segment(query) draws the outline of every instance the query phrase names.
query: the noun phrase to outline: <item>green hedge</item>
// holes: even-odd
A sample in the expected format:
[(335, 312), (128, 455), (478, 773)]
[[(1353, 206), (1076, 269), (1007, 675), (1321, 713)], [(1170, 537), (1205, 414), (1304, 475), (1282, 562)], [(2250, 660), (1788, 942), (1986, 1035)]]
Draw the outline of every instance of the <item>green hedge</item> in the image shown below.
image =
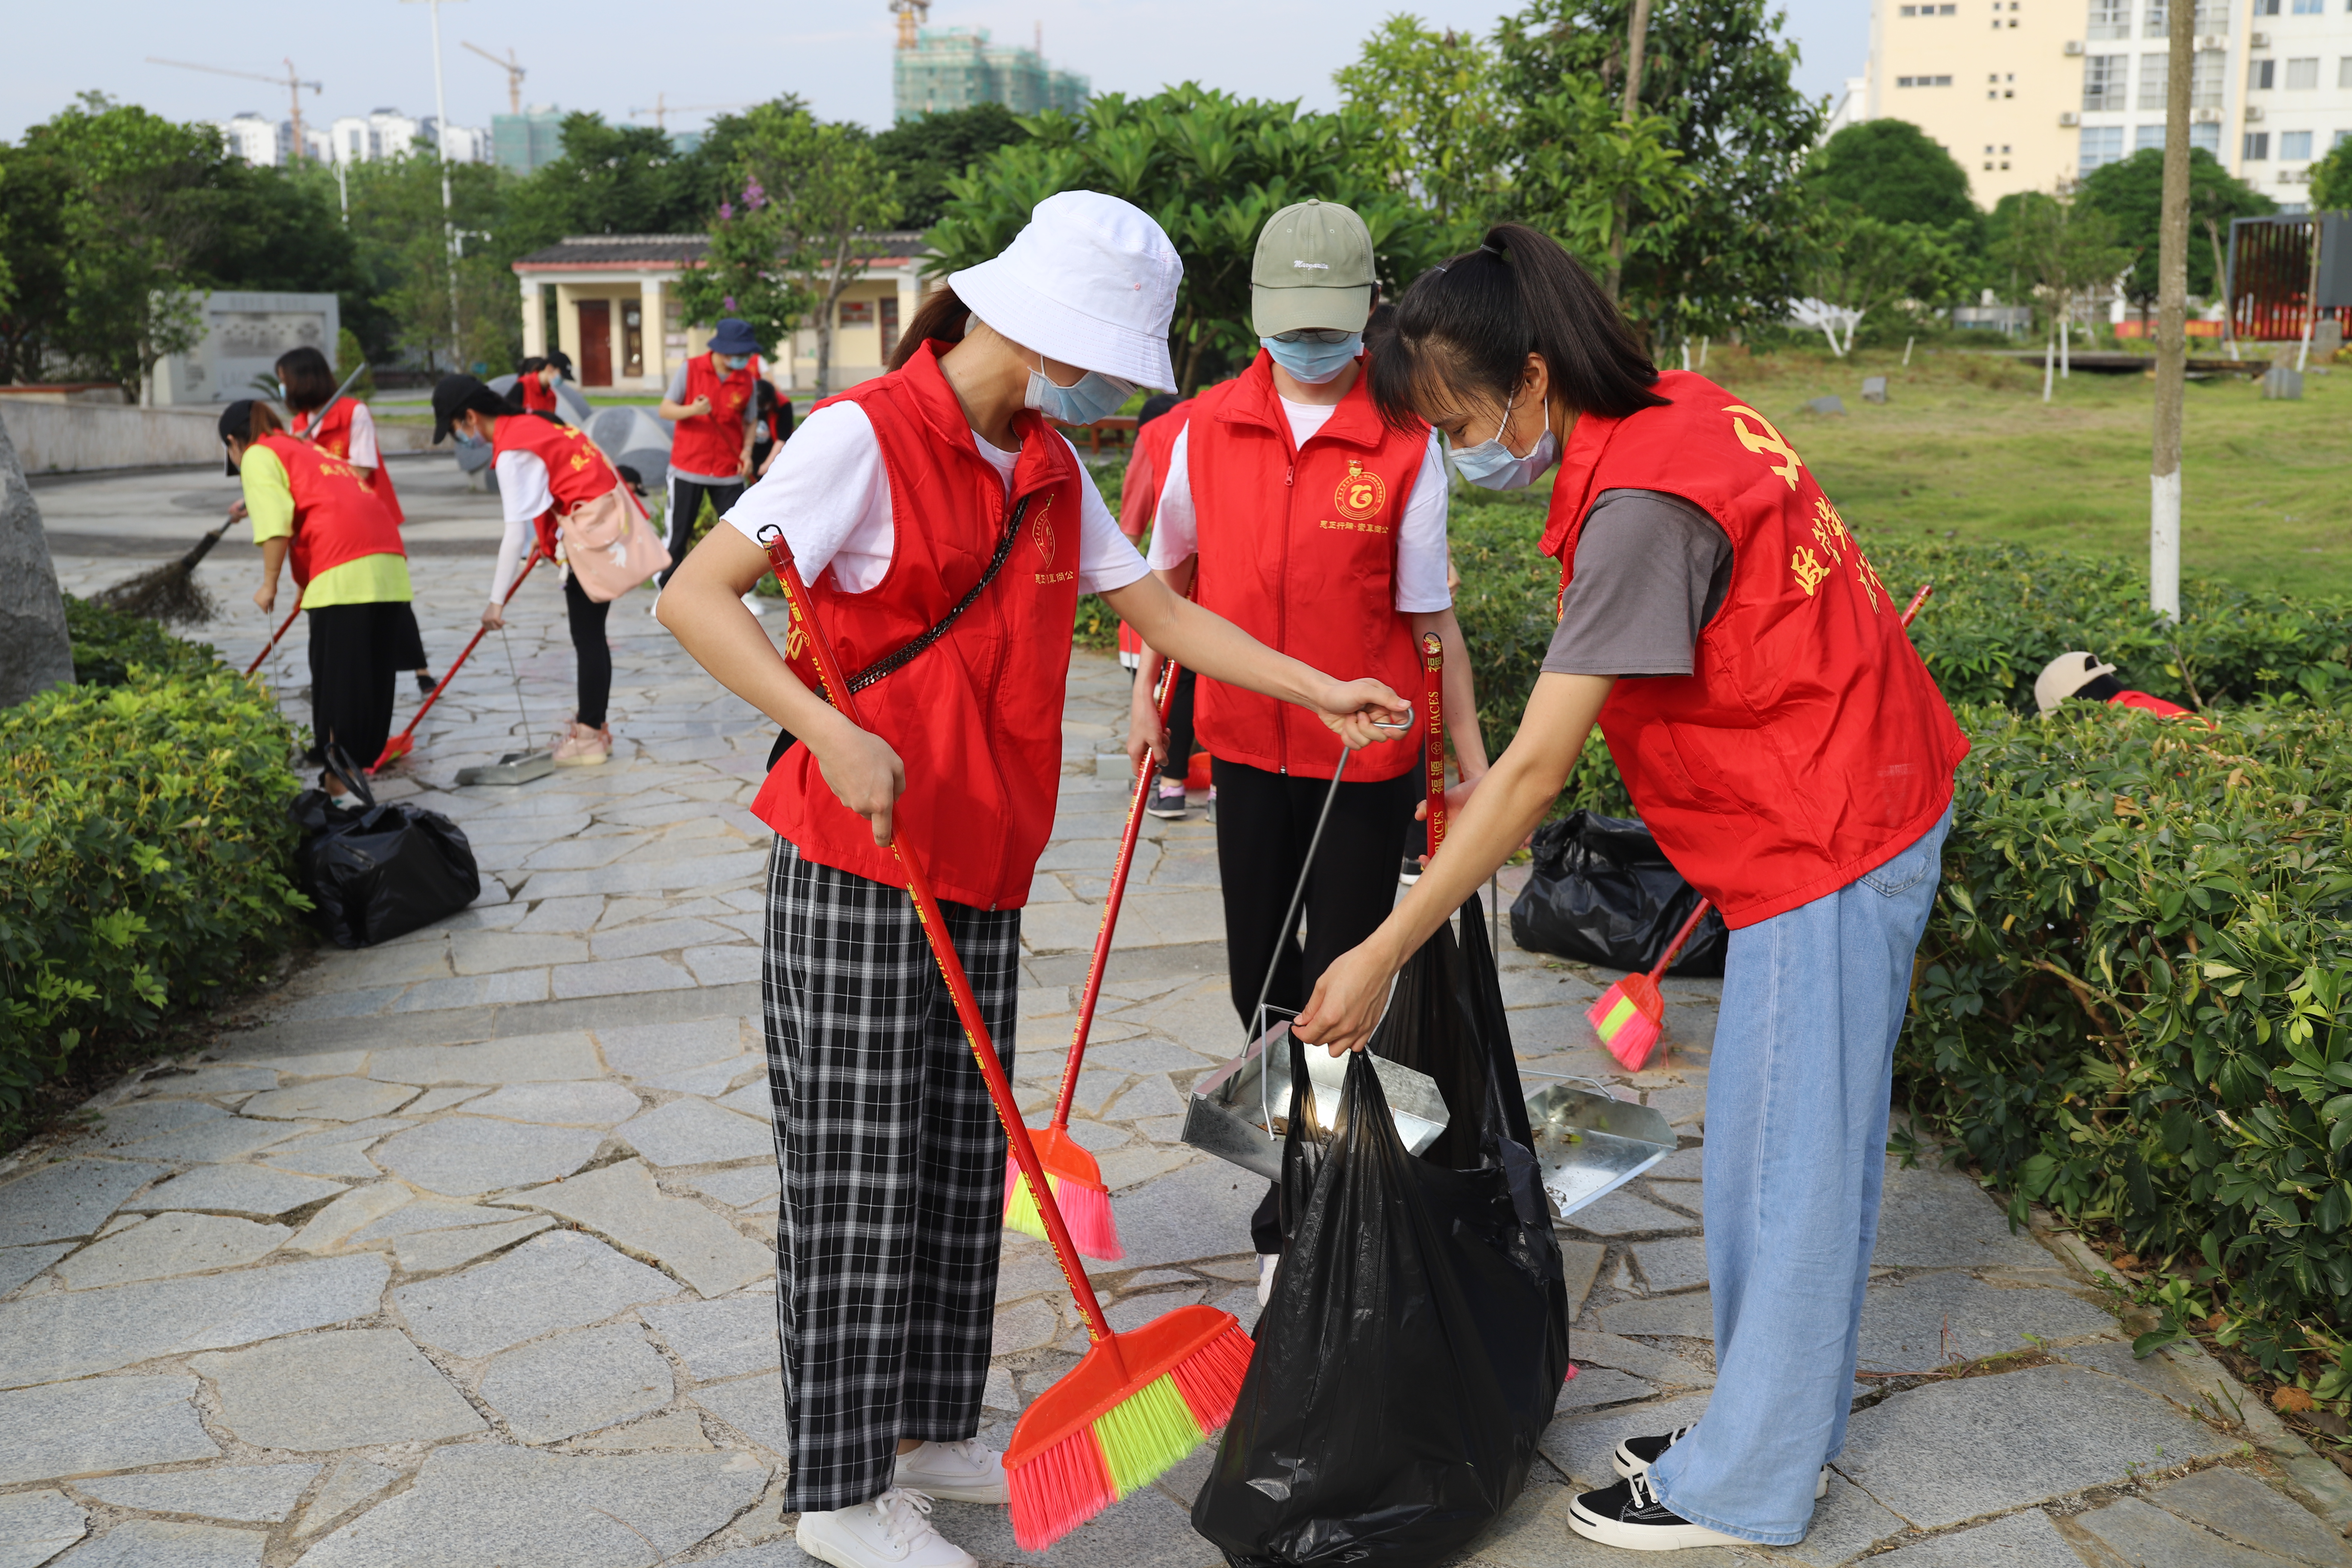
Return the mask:
[[(300, 742), (265, 691), (184, 644), (120, 666), (120, 684), (58, 688), (0, 713), (0, 1127), (18, 1122), (37, 1085), (58, 1074), (95, 1033), (149, 1029), (166, 1012), (240, 980), (258, 958), (288, 943), (307, 904), (290, 879), (295, 831), (284, 810), (299, 785), (289, 764)], [(71, 610), (77, 636), (89, 627), (94, 667), (147, 637), (122, 618), (84, 605)]]
[(2113, 1226), (2161, 1275), (2166, 1338), (2221, 1313), (2222, 1332), (2332, 1400), (2352, 1392), (2346, 1372), (2297, 1367), (2295, 1351), (2337, 1350), (2352, 1306), (2352, 723), (2332, 710), (2255, 709), (2221, 715), (2214, 729), (2104, 708), (2070, 708), (2044, 721), (1979, 705), (1961, 714), (1976, 746), (1959, 774), (1958, 826), (1945, 852), (1945, 886), (1920, 955), (1915, 1008), (1897, 1063), (1916, 1111), (1960, 1142), (2020, 1215), (2030, 1200), (2091, 1227)]
[(65, 595), (64, 602), (73, 653), (76, 680), (84, 686), (123, 686), (133, 665), (173, 675), (205, 675), (219, 667), (216, 653), (209, 645), (192, 643), (173, 635), (153, 620), (117, 613), (93, 602)]

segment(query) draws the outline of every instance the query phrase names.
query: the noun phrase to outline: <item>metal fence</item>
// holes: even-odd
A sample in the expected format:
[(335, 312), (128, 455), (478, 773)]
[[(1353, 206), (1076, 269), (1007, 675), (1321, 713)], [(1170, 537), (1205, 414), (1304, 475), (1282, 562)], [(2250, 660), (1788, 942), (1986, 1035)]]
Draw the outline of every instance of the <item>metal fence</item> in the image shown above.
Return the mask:
[(2250, 341), (2289, 341), (2301, 339), (2311, 323), (2315, 294), (2320, 319), (2333, 318), (2352, 330), (2352, 214), (2327, 214), (2233, 219), (2231, 231), (2228, 288), (2234, 336)]

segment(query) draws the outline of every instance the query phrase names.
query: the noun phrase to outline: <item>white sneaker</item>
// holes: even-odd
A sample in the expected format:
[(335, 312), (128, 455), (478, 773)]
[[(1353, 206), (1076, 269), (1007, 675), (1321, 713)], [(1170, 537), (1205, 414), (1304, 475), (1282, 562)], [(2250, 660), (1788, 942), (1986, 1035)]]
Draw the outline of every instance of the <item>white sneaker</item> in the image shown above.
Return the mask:
[(1262, 1309), (1269, 1304), (1276, 1274), (1280, 1261), (1279, 1255), (1261, 1255), (1258, 1259), (1260, 1265), (1257, 1289), (1257, 1299)]
[(652, 602), (648, 607), (648, 617), (657, 617), (658, 610), (658, 604), (662, 589), (657, 585)]
[(928, 1518), (932, 1500), (924, 1494), (894, 1488), (869, 1503), (835, 1510), (802, 1512), (795, 1531), (795, 1542), (804, 1553), (838, 1568), (978, 1568), (972, 1556), (940, 1537)]
[(925, 1441), (918, 1447), (897, 1457), (893, 1486), (950, 1501), (1005, 1504), (1009, 1496), (1001, 1456), (974, 1438), (953, 1442)]

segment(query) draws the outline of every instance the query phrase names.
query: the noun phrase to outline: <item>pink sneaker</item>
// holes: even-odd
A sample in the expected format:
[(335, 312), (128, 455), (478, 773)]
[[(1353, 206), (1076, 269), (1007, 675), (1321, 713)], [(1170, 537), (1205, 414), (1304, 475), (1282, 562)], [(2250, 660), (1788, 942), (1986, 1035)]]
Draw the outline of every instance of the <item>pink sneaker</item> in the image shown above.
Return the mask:
[(613, 745), (609, 727), (588, 727), (574, 721), (564, 736), (558, 740), (552, 751), (552, 760), (556, 767), (602, 765), (608, 758)]

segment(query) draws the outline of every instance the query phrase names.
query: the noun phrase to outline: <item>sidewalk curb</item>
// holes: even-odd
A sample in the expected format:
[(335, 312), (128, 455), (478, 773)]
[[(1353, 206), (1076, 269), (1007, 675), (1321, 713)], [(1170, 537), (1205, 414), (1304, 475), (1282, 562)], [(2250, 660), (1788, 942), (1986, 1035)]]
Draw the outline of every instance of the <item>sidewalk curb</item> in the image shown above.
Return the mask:
[[(2288, 1492), (2340, 1534), (2352, 1534), (2352, 1479), (2284, 1425), (2254, 1391), (2243, 1384), (2222, 1364), (2199, 1348), (2193, 1357), (2178, 1356), (2171, 1348), (2157, 1353), (2179, 1360), (2195, 1360), (2235, 1406), (2252, 1445), (2272, 1458), (2285, 1474)], [(2032, 1235), (2088, 1283), (2100, 1275), (2113, 1272), (2074, 1231), (2063, 1228), (2053, 1215), (2037, 1205), (2030, 1210), (2029, 1223)]]

